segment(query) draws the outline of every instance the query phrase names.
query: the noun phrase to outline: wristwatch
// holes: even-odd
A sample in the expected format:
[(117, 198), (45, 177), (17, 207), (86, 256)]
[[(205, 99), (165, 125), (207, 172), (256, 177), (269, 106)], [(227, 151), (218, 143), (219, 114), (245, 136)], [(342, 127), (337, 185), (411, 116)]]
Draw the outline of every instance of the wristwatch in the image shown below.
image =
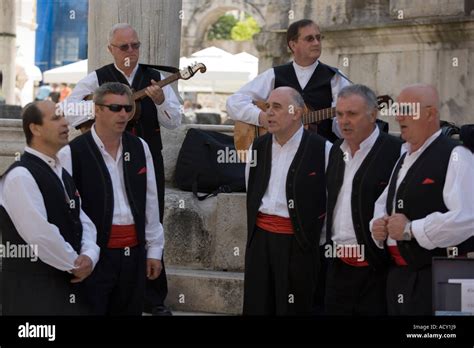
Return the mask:
[(410, 221), (406, 223), (403, 234), (403, 240), (405, 241), (409, 241), (411, 240), (413, 236), (411, 227), (412, 225), (411, 221)]

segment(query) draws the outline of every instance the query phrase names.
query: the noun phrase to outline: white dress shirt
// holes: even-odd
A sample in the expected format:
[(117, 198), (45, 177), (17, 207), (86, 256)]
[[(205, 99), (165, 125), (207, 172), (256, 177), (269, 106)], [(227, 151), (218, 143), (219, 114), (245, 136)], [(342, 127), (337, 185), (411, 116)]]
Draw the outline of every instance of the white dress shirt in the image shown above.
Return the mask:
[[(288, 171), (301, 142), (304, 128), (301, 127), (282, 147), (277, 141), (273, 135), (272, 140), (272, 153), (271, 172), (269, 182), (265, 193), (260, 204), (259, 211), (265, 214), (289, 218), (288, 203), (286, 193), (286, 183)], [(330, 150), (332, 146), (331, 142), (326, 141), (325, 158), (325, 167), (327, 167), (327, 162)], [(250, 168), (250, 163), (247, 161), (245, 173), (246, 184), (248, 187), (248, 180)], [(251, 145), (250, 151), (253, 149)]]
[[(267, 100), (272, 90), (274, 89), (275, 77), (274, 69), (270, 68), (239, 89), (236, 93), (227, 98), (226, 106), (228, 115), (235, 120), (255, 125), (259, 125), (258, 119), (261, 110), (251, 102), (255, 100)], [(306, 67), (300, 66), (293, 61), (293, 66), (300, 86), (303, 90), (314, 72), (320, 61), (317, 61), (311, 65)], [(350, 82), (339, 74), (335, 74), (331, 80), (332, 98), (332, 106), (336, 106), (337, 96), (342, 88), (351, 84)], [(342, 137), (334, 117), (332, 128), (333, 132), (340, 137)]]
[(338, 196), (334, 210), (333, 218), (332, 239), (336, 244), (345, 245), (357, 245), (357, 241), (352, 218), (352, 204), (351, 204), (353, 180), (362, 163), (373, 147), (380, 133), (379, 129), (376, 125), (375, 128), (368, 138), (365, 139), (359, 146), (353, 157), (348, 143), (344, 140), (340, 148), (344, 155), (344, 160), (345, 166), (343, 183)]
[[(161, 105), (155, 104), (159, 123), (166, 128), (171, 129), (178, 127), (181, 123), (181, 119), (180, 104), (174, 91), (170, 85), (162, 87), (165, 99)], [(97, 74), (93, 71), (80, 81), (73, 90), (70, 96), (66, 99), (65, 103), (78, 103), (82, 101), (85, 96), (93, 93), (99, 86)], [(137, 65), (129, 76), (128, 76), (114, 64), (118, 71), (121, 72), (131, 86), (139, 66)], [(160, 74), (162, 80), (164, 76)]]
[[(59, 270), (69, 272), (75, 268), (74, 263), (79, 256), (70, 244), (64, 240), (57, 226), (48, 222), (46, 209), (41, 191), (31, 173), (24, 167), (19, 166), (11, 170), (0, 182), (0, 205), (3, 205), (19, 234), (28, 245), (37, 246), (38, 258), (43, 262)], [(100, 250), (96, 243), (96, 230), (95, 226), (85, 213), (80, 209), (80, 219), (83, 229), (80, 254), (89, 256), (95, 266), (99, 258)], [(57, 158), (52, 158), (27, 146), (25, 151), (39, 158), (49, 165), (64, 186), (62, 179), (62, 167)], [(65, 199), (70, 200), (65, 190)]]
[[(160, 219), (157, 194), (157, 188), (155, 178), (155, 172), (151, 153), (148, 146), (144, 140), (140, 138), (144, 148), (146, 159), (147, 190), (146, 193), (146, 207), (145, 236), (147, 248), (147, 258), (161, 259), (164, 246), (164, 237), (163, 228)], [(112, 225), (131, 225), (135, 223), (126, 192), (124, 179), (122, 149), (121, 141), (115, 159), (107, 152), (103, 143), (97, 134), (94, 125), (91, 129), (93, 139), (100, 151), (111, 178), (113, 189), (113, 195), (114, 205)], [(72, 175), (72, 160), (70, 147), (66, 146), (57, 154), (65, 169)]]
[[(474, 170), (474, 157), (469, 150), (461, 146), (457, 146), (453, 150), (449, 162), (443, 192), (443, 199), (448, 211), (444, 213), (434, 212), (421, 219), (412, 221), (412, 232), (419, 245), (425, 249), (444, 248), (457, 245), (474, 235), (474, 182), (471, 177)], [(403, 150), (407, 153), (397, 178), (397, 189), (410, 168), (431, 143), (441, 134), (441, 129), (429, 138), (417, 151), (411, 152), (409, 142), (402, 145)], [(370, 223), (371, 231), (373, 221), (384, 216), (386, 212), (386, 203), (389, 185), (375, 203), (374, 217)], [(388, 237), (387, 245), (396, 245), (396, 241)], [(421, 196), (419, 204), (424, 204)], [(383, 243), (377, 243), (379, 247), (383, 247)], [(395, 194), (393, 207), (395, 208)]]

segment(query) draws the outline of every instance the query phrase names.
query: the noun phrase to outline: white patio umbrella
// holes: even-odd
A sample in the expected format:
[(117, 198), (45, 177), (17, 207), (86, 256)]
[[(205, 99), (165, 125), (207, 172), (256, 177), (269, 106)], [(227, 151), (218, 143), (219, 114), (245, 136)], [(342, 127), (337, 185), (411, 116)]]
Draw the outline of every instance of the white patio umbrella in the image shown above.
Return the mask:
[(199, 92), (222, 93), (233, 93), (254, 77), (258, 68), (258, 58), (254, 57), (257, 61), (249, 62), (249, 56), (236, 56), (224, 50), (214, 47), (210, 47), (192, 54), (189, 58), (185, 57), (180, 57), (180, 68), (183, 68), (194, 63), (202, 63), (206, 65), (207, 71), (203, 74), (198, 72), (195, 76), (188, 80), (179, 80), (178, 89), (182, 92)]
[(87, 75), (87, 69), (88, 65), (87, 59), (59, 67), (43, 72), (43, 79), (45, 83), (68, 83), (75, 84)]

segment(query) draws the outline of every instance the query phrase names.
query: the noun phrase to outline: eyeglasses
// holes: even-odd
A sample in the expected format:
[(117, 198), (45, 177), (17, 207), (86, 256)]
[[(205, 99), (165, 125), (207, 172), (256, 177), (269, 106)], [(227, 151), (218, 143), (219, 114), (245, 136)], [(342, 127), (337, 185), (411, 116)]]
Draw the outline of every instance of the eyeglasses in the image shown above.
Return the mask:
[(121, 108), (125, 109), (126, 112), (131, 112), (133, 108), (133, 105), (128, 105), (112, 104), (108, 105), (104, 104), (100, 104), (96, 103), (96, 105), (103, 106), (104, 106), (110, 109), (110, 111), (115, 112), (119, 112), (123, 109)]
[(141, 44), (140, 42), (136, 42), (136, 43), (127, 44), (119, 45), (115, 45), (111, 43), (109, 44), (112, 46), (120, 49), (121, 51), (125, 52), (129, 50), (129, 46), (132, 50), (137, 50), (140, 48)]

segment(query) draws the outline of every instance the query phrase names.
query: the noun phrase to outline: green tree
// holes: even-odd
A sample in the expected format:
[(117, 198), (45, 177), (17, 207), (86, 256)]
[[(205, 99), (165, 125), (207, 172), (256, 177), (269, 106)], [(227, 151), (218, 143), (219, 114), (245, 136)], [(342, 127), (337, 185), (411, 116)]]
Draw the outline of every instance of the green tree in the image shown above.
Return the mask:
[(237, 24), (238, 20), (232, 15), (228, 14), (229, 15), (224, 15), (220, 17), (211, 27), (209, 31), (207, 36), (208, 40), (218, 39), (225, 40), (231, 40), (231, 32), (233, 27)]
[(232, 28), (231, 32), (231, 36), (232, 40), (238, 41), (242, 41), (251, 40), (256, 33), (260, 32), (260, 28), (256, 20), (252, 17), (248, 16), (244, 21), (240, 21)]

